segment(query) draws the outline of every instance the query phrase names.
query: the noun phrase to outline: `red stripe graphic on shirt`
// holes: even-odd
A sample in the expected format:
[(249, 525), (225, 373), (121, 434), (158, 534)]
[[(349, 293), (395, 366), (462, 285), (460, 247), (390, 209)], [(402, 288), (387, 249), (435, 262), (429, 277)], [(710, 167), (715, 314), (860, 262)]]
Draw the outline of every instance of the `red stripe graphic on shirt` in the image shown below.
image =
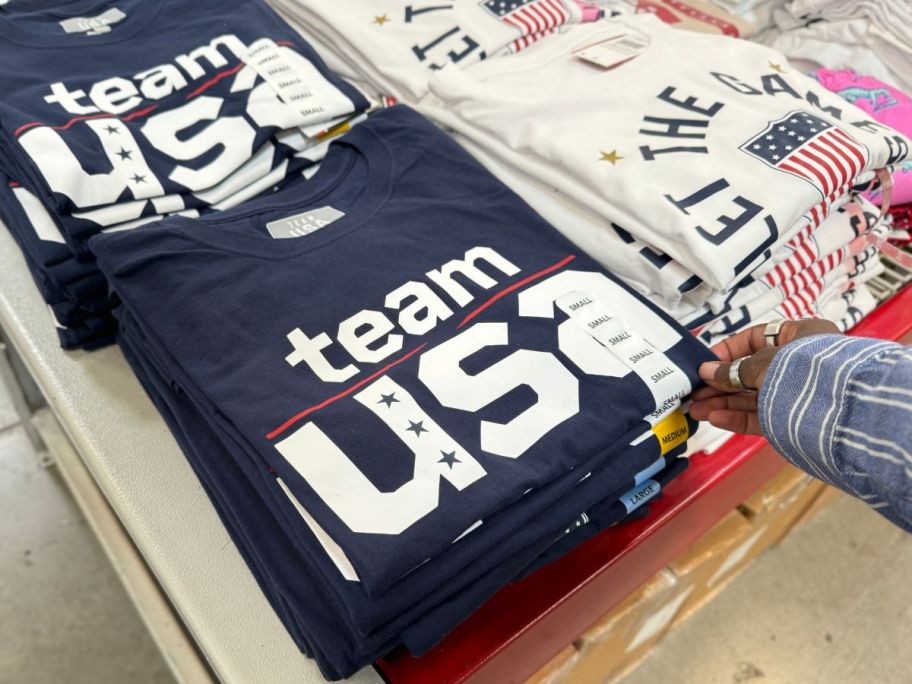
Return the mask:
[(190, 100), (216, 84), (223, 79), (238, 72), (245, 66), (245, 62), (241, 62), (230, 69), (219, 73), (214, 77), (200, 86), (196, 89), (187, 95), (185, 99)]
[(557, 263), (530, 276), (506, 288), (489, 299), (465, 317), (456, 328), (461, 328), (467, 323), (499, 299), (513, 291), (562, 267), (574, 259), (576, 255), (569, 255)]
[[(49, 127), (55, 130), (65, 130), (69, 128), (74, 124), (81, 121), (108, 118), (114, 118), (125, 121), (129, 121), (149, 113), (159, 106), (156, 104), (130, 114), (125, 116), (117, 116), (105, 113), (76, 117), (70, 120), (64, 125)], [(18, 137), (21, 132), (34, 127), (44, 125), (39, 122), (31, 122), (20, 127), (14, 131), (14, 137)]]
[(399, 358), (334, 396), (328, 398), (321, 402), (306, 409), (291, 417), (275, 429), (266, 435), (266, 439), (272, 439), (282, 433), (290, 427), (311, 413), (323, 408), (340, 399), (345, 397), (409, 358), (423, 349), (428, 343), (423, 343)]
[[(265, 435), (266, 439), (273, 439), (310, 414), (321, 409), (350, 394), (415, 355), (427, 346), (426, 341), (407, 353), (344, 390), (296, 414), (270, 432)], [(525, 285), (539, 279), (571, 262), (576, 255), (569, 255), (558, 262), (527, 277), (505, 288), (490, 298), (466, 316), (456, 329), (460, 328), (499, 299)]]
[[(136, 117), (141, 116), (155, 109), (159, 105), (153, 105), (124, 117), (117, 116), (103, 112), (96, 114), (74, 117), (65, 124), (50, 127), (55, 130), (64, 130), (69, 128), (74, 124), (81, 121), (102, 118), (117, 118), (123, 120), (131, 120)], [(245, 65), (244, 61), (239, 64), (218, 74), (187, 95), (186, 99), (191, 99), (224, 78), (238, 72)], [(22, 125), (14, 131), (14, 137), (18, 137), (23, 132), (33, 127), (47, 125), (40, 122), (34, 121)], [(281, 40), (274, 43), (281, 46), (295, 46), (291, 40)]]

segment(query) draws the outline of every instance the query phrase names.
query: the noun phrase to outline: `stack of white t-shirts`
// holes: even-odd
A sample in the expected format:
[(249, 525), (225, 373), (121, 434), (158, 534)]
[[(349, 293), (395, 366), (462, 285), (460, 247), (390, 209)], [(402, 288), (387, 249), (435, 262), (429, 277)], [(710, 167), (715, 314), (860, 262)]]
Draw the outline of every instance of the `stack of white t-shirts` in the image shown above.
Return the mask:
[(647, 14), (569, 28), (566, 32), (510, 60), (490, 61), (464, 70), (444, 69), (431, 80), (431, 94), (422, 105), (425, 112), (456, 133), (490, 170), (504, 179), (565, 235), (645, 293), (653, 293), (679, 321), (734, 292), (750, 276), (760, 277), (775, 266), (774, 256), (794, 238), (820, 226), (833, 209), (848, 200), (850, 188), (871, 178), (875, 171), (909, 157), (908, 141), (789, 67), (781, 54), (763, 46), (712, 35), (675, 31)]
[(907, 0), (791, 0), (773, 14), (777, 30), (760, 39), (781, 51), (791, 59), (801, 59), (816, 65), (834, 69), (851, 68), (903, 89), (912, 90), (912, 4)]
[(704, 314), (684, 322), (693, 329), (700, 328), (700, 337), (709, 343), (713, 343), (751, 324), (781, 317), (793, 319), (818, 316), (827, 302), (877, 274), (881, 264), (876, 258), (878, 251), (867, 238), (872, 233), (885, 236), (889, 229), (881, 223), (881, 209), (860, 196), (840, 207), (815, 231), (800, 234), (779, 250), (769, 262), (777, 264), (763, 275), (746, 279), (734, 292), (723, 298), (716, 294), (710, 297)]
[[(860, 263), (868, 264), (862, 279), (866, 280), (877, 274), (871, 267), (881, 265), (878, 260), (869, 258), (877, 252), (861, 234), (856, 214), (850, 211), (853, 204), (864, 212), (865, 228), (876, 231), (886, 230), (879, 221), (880, 209), (862, 198), (853, 199), (849, 206), (838, 207), (815, 231), (799, 233), (771, 257), (767, 265), (775, 264), (766, 274), (747, 279), (726, 296), (712, 290), (704, 283), (687, 293), (672, 307), (659, 295), (637, 281), (642, 275), (644, 259), (653, 265), (655, 278), (666, 287), (685, 282), (689, 275), (679, 264), (634, 238), (614, 223), (608, 231), (602, 218), (577, 206), (559, 190), (544, 185), (519, 170), (501, 163), (467, 138), (457, 133), (456, 139), (502, 181), (507, 184), (554, 226), (577, 231), (575, 241), (586, 252), (604, 257), (613, 254), (610, 260), (622, 265), (618, 273), (646, 296), (664, 308), (680, 322), (701, 334), (701, 339), (712, 344), (746, 326), (776, 318), (800, 318), (820, 315), (824, 295), (841, 303), (844, 290), (859, 283), (856, 272)], [(618, 244), (613, 240), (614, 235), (623, 238)]]
[(654, 14), (665, 23), (677, 29), (723, 34), (734, 37), (748, 37), (757, 33), (757, 27), (742, 17), (737, 16), (721, 4), (706, 0), (592, 0), (592, 3), (606, 9), (606, 16), (615, 16), (619, 14), (648, 13)]
[(749, 22), (759, 31), (764, 31), (776, 26), (773, 17), (774, 11), (781, 8), (788, 0), (710, 0), (714, 4), (739, 17)]
[(419, 5), (403, 0), (379, 4), (371, 0), (270, 0), (271, 4), (286, 17), (319, 52), (331, 69), (372, 93), (387, 95), (413, 105), (427, 93), (430, 75), (447, 65), (464, 67), (492, 57), (520, 51), (567, 24), (595, 20), (600, 14), (599, 8), (573, 0), (457, 0), (453, 2)]

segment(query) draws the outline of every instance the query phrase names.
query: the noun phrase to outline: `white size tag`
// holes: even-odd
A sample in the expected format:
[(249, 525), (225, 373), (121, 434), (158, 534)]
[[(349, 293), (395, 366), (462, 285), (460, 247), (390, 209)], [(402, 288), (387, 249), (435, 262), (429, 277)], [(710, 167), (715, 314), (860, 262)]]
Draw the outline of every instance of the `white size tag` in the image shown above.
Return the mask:
[(332, 84), (328, 82), (311, 63), (290, 49), (277, 45), (272, 39), (262, 38), (251, 44), (244, 62), (262, 77), (283, 103), (292, 106), (302, 118), (300, 126), (324, 120), (328, 101), (332, 96), (343, 97)]
[(313, 233), (337, 220), (346, 214), (330, 206), (325, 206), (266, 223), (267, 230), (272, 237), (278, 239), (302, 237)]
[(644, 381), (655, 400), (656, 409), (645, 418), (651, 425), (655, 425), (680, 406), (680, 402), (692, 389), (686, 374), (668, 358), (666, 354), (635, 332), (625, 319), (613, 314), (605, 303), (599, 300), (593, 293), (573, 291), (558, 298), (555, 303), (580, 327), (603, 346), (622, 363)]
[(583, 61), (607, 69), (612, 68), (635, 57), (644, 51), (652, 41), (648, 35), (630, 29), (625, 32), (591, 45), (573, 51), (574, 56)]

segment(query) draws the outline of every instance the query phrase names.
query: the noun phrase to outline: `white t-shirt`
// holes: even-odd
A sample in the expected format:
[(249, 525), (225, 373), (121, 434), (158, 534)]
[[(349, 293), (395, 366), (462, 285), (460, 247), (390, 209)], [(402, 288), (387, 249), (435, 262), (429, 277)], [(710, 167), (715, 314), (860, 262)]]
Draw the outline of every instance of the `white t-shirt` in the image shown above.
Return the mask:
[[(415, 104), (427, 93), (428, 78), (436, 71), (450, 64), (462, 68), (493, 56), (521, 50), (564, 25), (582, 21), (582, 10), (571, 0), (456, 0), (446, 3), (416, 3), (404, 0), (379, 3), (373, 0), (270, 0), (309, 39), (317, 37), (318, 50), (326, 56), (330, 65), (344, 65), (340, 74), (356, 76), (355, 81), (365, 81), (380, 93), (392, 96), (406, 103)], [(323, 50), (333, 45), (332, 55)]]
[[(870, 121), (864, 113), (790, 68), (779, 53), (749, 42), (671, 29), (648, 14), (574, 27), (509, 60), (491, 60), (465, 70), (445, 69), (431, 79), (432, 94), (421, 105), (428, 115), (465, 136), (507, 165), (516, 167), (664, 253), (717, 290), (728, 290), (764, 262), (814, 215), (816, 222), (860, 175), (907, 157), (912, 144), (891, 130)], [(630, 60), (606, 70), (573, 54), (586, 47), (595, 60), (614, 54), (608, 47), (621, 41), (645, 47)]]
[(454, 138), (495, 176), (521, 197), (548, 222), (590, 256), (678, 320), (684, 320), (696, 316), (712, 293), (712, 289), (693, 274), (671, 258), (639, 240), (620, 227), (601, 217), (575, 202), (558, 189), (544, 185), (518, 168), (503, 163), (469, 138), (456, 133)]

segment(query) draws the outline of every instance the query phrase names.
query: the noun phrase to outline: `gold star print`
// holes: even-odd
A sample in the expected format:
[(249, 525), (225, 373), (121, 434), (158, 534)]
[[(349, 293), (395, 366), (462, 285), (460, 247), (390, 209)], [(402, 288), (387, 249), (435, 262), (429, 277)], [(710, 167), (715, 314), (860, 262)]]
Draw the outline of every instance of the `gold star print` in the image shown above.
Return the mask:
[(625, 158), (617, 154), (616, 150), (612, 150), (608, 152), (601, 151), (601, 156), (599, 161), (607, 161), (614, 165), (621, 159)]
[(769, 62), (769, 67), (775, 71), (779, 73), (784, 73), (785, 71), (781, 66), (781, 65), (771, 62)]
[(381, 26), (386, 23), (390, 21), (388, 14), (384, 14), (382, 15), (376, 15), (372, 23)]

